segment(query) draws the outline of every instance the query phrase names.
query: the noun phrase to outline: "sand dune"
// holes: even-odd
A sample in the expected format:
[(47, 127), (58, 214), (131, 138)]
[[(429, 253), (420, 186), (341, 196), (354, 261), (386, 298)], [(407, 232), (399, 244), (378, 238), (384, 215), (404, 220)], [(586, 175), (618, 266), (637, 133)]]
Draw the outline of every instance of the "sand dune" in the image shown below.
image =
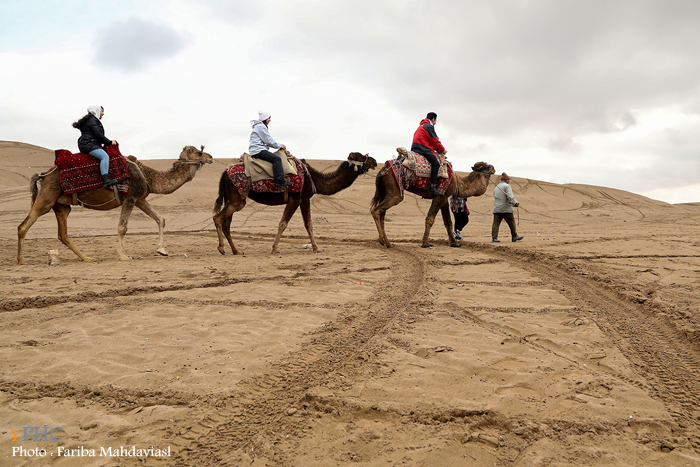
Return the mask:
[[(312, 218), (321, 253), (312, 253), (299, 212), (291, 221), (276, 256), (269, 253), (283, 208), (250, 203), (232, 219), (233, 239), (246, 256), (219, 255), (211, 215), (220, 175), (231, 160), (218, 159), (175, 193), (148, 199), (167, 220), (165, 241), (170, 257), (156, 255), (157, 229), (152, 219), (137, 211), (131, 217), (125, 247), (133, 261), (119, 262), (116, 255), (118, 210), (100, 212), (74, 207), (67, 224), (75, 245), (96, 262), (83, 263), (56, 239), (56, 220), (49, 212), (30, 229), (24, 248), (25, 265), (16, 266), (16, 228), (30, 210), (29, 177), (53, 167), (53, 151), (22, 143), (0, 142), (0, 265), (1, 269), (0, 414), (7, 426), (63, 426), (66, 438), (59, 443), (18, 443), (27, 448), (40, 445), (55, 456), (45, 459), (13, 456), (13, 434), (4, 427), (0, 445), (0, 465), (123, 465), (262, 466), (395, 465), (418, 466), (700, 466), (700, 326), (698, 286), (700, 279), (699, 205), (672, 205), (611, 188), (574, 184), (564, 185), (513, 177), (522, 242), (490, 244), (492, 187), (482, 196), (469, 199), (470, 217), (461, 248), (450, 248), (439, 218), (431, 233), (433, 249), (419, 248), (429, 202), (407, 192), (404, 202), (388, 211), (386, 229), (396, 248), (381, 248), (368, 206), (374, 191), (375, 170), (338, 195), (312, 198)], [(171, 447), (171, 458), (57, 457), (58, 447), (97, 450), (111, 446)], [(346, 155), (335, 161), (308, 161), (322, 171), (334, 170)], [(177, 156), (144, 163), (165, 171)], [(59, 249), (60, 265), (47, 266), (47, 251)]]

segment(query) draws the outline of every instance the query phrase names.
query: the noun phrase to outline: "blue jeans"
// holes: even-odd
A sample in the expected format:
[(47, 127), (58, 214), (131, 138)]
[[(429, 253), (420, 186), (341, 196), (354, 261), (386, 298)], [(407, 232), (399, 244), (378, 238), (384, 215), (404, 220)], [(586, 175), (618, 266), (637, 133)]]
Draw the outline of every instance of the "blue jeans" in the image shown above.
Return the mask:
[(104, 175), (108, 174), (109, 168), (109, 157), (105, 150), (100, 148), (101, 149), (96, 149), (90, 152), (89, 155), (99, 160), (100, 162), (100, 174)]
[(281, 159), (278, 155), (274, 154), (266, 150), (264, 150), (259, 153), (251, 156), (252, 157), (264, 160), (273, 164), (273, 171), (275, 183), (279, 185), (285, 183), (285, 177), (284, 173)]

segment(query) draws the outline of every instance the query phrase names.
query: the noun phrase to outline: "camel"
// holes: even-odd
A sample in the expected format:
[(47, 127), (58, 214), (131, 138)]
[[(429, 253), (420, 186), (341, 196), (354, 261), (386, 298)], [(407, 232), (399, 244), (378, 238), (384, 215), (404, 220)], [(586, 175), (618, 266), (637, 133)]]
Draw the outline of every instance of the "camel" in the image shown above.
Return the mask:
[[(432, 199), (432, 203), (426, 217), (424, 234), (421, 247), (426, 248), (433, 247), (429, 242), (429, 235), (438, 211), (442, 213), (444, 224), (447, 230), (450, 246), (455, 247), (462, 246), (455, 240), (452, 217), (449, 208), (449, 197), (456, 193), (463, 198), (483, 195), (487, 190), (490, 178), (495, 172), (494, 166), (483, 162), (478, 162), (472, 167), (472, 171), (467, 177), (462, 177), (455, 173), (443, 196), (432, 196), (427, 190), (409, 186), (408, 191), (428, 199)], [(403, 200), (403, 192), (399, 187), (387, 163), (384, 168), (377, 174), (375, 195), (371, 201), (370, 212), (376, 224), (379, 236), (379, 243), (387, 248), (392, 246), (387, 237), (384, 226), (386, 211)]]
[[(122, 205), (118, 230), (119, 242), (118, 253), (121, 260), (133, 259), (124, 254), (123, 244), (129, 218), (134, 206), (139, 208), (157, 223), (159, 230), (159, 247), (156, 251), (161, 255), (168, 256), (163, 244), (163, 232), (165, 221), (151, 206), (146, 199), (149, 194), (170, 194), (194, 178), (197, 171), (206, 163), (212, 163), (213, 159), (210, 154), (203, 152), (204, 146), (199, 150), (192, 146), (185, 146), (171, 169), (163, 172), (151, 168), (138, 161), (132, 156), (127, 157), (130, 184), (127, 193), (117, 198), (114, 192), (101, 187), (77, 193), (77, 199), (84, 207), (97, 210), (110, 210)], [(18, 227), (18, 245), (17, 264), (23, 264), (22, 249), (27, 232), (37, 219), (53, 208), (58, 224), (58, 239), (84, 261), (94, 260), (82, 254), (72, 243), (67, 233), (67, 218), (71, 210), (73, 195), (62, 193), (58, 171), (56, 166), (52, 170), (41, 174), (36, 174), (31, 178), (30, 187), (32, 198), (30, 213)], [(37, 185), (41, 181), (40, 189)]]
[[(310, 210), (310, 200), (314, 193), (314, 186), (317, 193), (324, 195), (333, 195), (349, 187), (359, 176), (377, 167), (376, 159), (353, 151), (348, 157), (348, 161), (343, 163), (332, 173), (323, 173), (318, 171), (301, 159), (305, 170), (303, 187), (301, 192), (289, 192), (286, 201), (284, 192), (278, 193), (265, 193), (252, 191), (248, 192), (248, 197), (252, 200), (264, 205), (281, 205), (286, 204), (278, 229), (277, 235), (273, 244), (271, 254), (278, 253), (278, 245), (282, 235), (297, 208), (301, 207), (302, 217), (314, 251), (318, 253), (319, 249), (314, 238)], [(223, 255), (225, 254), (224, 241), (225, 236), (234, 255), (243, 255), (242, 251), (236, 249), (231, 238), (230, 227), (233, 214), (243, 209), (246, 203), (246, 197), (241, 195), (230, 180), (225, 170), (220, 179), (218, 196), (213, 211), (213, 218), (217, 231), (219, 240), (218, 251)]]

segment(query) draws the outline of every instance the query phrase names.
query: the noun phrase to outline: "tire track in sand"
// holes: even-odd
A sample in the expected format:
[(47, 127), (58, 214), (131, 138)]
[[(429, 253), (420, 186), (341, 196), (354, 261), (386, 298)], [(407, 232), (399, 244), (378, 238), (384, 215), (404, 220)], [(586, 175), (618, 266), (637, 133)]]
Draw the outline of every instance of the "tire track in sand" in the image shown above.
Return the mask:
[(606, 285), (573, 272), (574, 268), (565, 261), (539, 252), (475, 244), (467, 244), (470, 249), (480, 251), (490, 256), (500, 257), (550, 283), (559, 289), (561, 293), (579, 307), (592, 312), (596, 323), (602, 331), (613, 339), (626, 358), (636, 365), (651, 387), (651, 396), (663, 401), (669, 412), (679, 425), (691, 434), (690, 438), (696, 452), (700, 452), (700, 412), (700, 353), (695, 345), (671, 322), (642, 305), (633, 302)]
[[(387, 282), (377, 286), (370, 298), (370, 305), (357, 310), (353, 310), (310, 335), (299, 351), (288, 354), (272, 365), (265, 373), (240, 382), (232, 393), (199, 410), (183, 423), (169, 429), (168, 438), (179, 452), (175, 465), (190, 466), (236, 465), (234, 454), (242, 449), (254, 457), (264, 454), (266, 458), (282, 465), (289, 465), (282, 452), (274, 449), (274, 443), (280, 440), (279, 433), (299, 433), (303, 428), (305, 418), (289, 417), (287, 413), (304, 400), (309, 388), (321, 385), (330, 378), (337, 378), (345, 367), (353, 367), (357, 362), (365, 360), (371, 339), (378, 334), (426, 292), (424, 285), (426, 264), (417, 253), (399, 247), (387, 251), (391, 265), (391, 277)], [(366, 243), (361, 248), (380, 248)]]

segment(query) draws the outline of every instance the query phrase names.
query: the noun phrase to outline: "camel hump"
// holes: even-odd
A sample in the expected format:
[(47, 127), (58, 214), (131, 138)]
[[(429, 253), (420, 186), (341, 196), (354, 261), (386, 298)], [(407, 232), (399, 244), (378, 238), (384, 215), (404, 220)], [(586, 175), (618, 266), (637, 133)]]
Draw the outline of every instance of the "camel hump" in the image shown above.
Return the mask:
[(127, 156), (127, 159), (133, 162), (136, 162), (138, 160), (135, 156), (131, 155)]
[(403, 156), (407, 156), (408, 152), (405, 148), (401, 147), (399, 147), (396, 149), (399, 154)]

